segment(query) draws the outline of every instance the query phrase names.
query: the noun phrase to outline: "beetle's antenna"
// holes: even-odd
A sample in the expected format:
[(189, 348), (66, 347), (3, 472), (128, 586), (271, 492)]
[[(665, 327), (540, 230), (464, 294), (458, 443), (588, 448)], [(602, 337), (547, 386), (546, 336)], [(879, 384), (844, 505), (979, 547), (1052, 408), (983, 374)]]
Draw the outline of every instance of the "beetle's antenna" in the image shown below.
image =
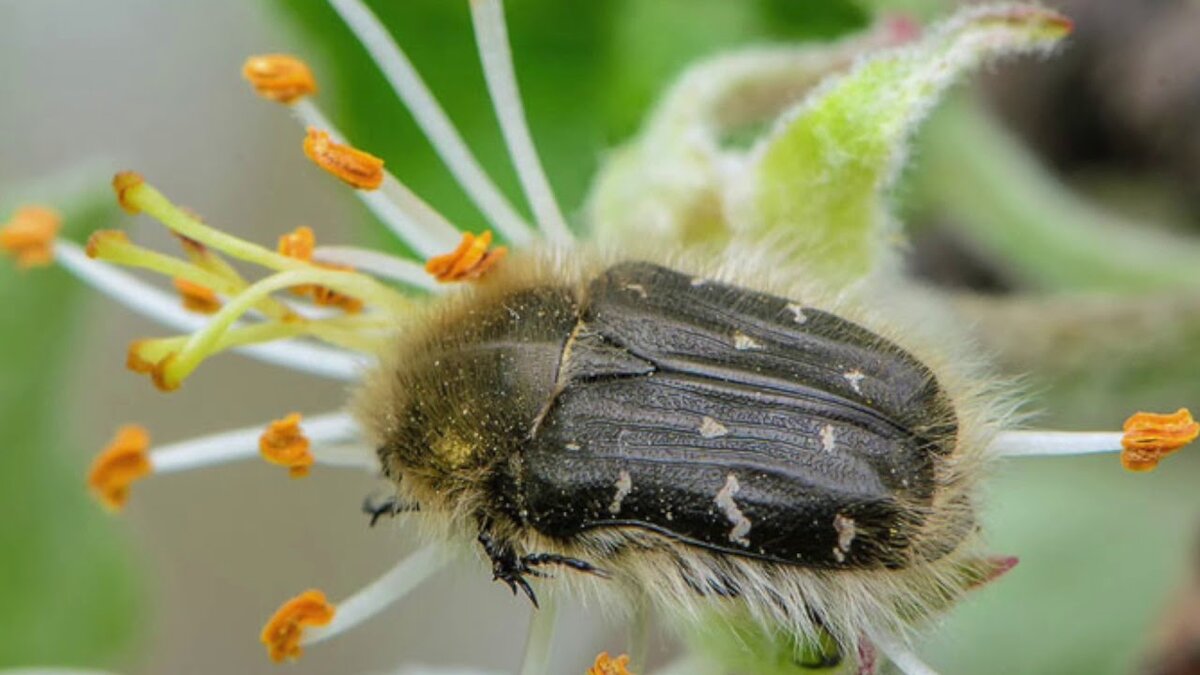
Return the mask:
[(329, 0), (331, 5), (359, 39), (456, 179), (482, 213), (514, 245), (527, 245), (535, 237), (530, 228), (483, 169), (410, 61), (378, 19), (361, 0)]
[(524, 111), (515, 74), (505, 20), (502, 0), (470, 0), (477, 44), (486, 80), (496, 114), (520, 181), (542, 231), (554, 243), (570, 243), (572, 239), (547, 178), (533, 142)]

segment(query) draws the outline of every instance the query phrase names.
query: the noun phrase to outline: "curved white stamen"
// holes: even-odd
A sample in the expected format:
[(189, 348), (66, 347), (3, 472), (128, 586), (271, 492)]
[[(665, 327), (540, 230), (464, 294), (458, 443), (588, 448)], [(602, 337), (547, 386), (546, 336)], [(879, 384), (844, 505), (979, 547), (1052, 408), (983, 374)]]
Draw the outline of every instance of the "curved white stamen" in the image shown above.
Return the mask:
[[(370, 446), (359, 443), (344, 443), (332, 445), (322, 445), (310, 448), (316, 462), (322, 465), (340, 468), (357, 468), (378, 473), (381, 469), (376, 450)], [(302, 422), (302, 427), (308, 434), (308, 425)]]
[(923, 662), (910, 649), (891, 640), (884, 640), (874, 635), (871, 639), (875, 645), (894, 666), (905, 675), (938, 675), (937, 672)]
[[(71, 242), (59, 239), (55, 244), (56, 261), (86, 284), (105, 294), (132, 310), (181, 332), (191, 332), (201, 329), (207, 323), (205, 319), (182, 308), (177, 297), (159, 289), (107, 264), (89, 258), (79, 246)], [(345, 381), (356, 381), (368, 363), (363, 357), (341, 350), (289, 340), (281, 340), (276, 342), (236, 347), (234, 351), (268, 363), (318, 376)]]
[(525, 246), (534, 239), (534, 234), (478, 163), (449, 119), (404, 53), (375, 16), (361, 0), (328, 0), (359, 39), (432, 144), (434, 148), (471, 199), (488, 220), (514, 245)]
[[(155, 473), (171, 473), (259, 457), (259, 440), (269, 424), (265, 423), (257, 426), (227, 431), (164, 446), (149, 453), (149, 460)], [(321, 444), (342, 444), (359, 439), (359, 429), (350, 414), (339, 412), (304, 419), (300, 426), (304, 436), (311, 442), (313, 455), (317, 462), (324, 464), (326, 456), (332, 456), (334, 460), (328, 464), (335, 466), (349, 466), (344, 456), (335, 451), (328, 453), (322, 451)], [(353, 465), (377, 469), (378, 463), (361, 461)], [(373, 453), (367, 452), (367, 457), (373, 460)]]
[(368, 249), (346, 246), (322, 246), (315, 249), (313, 256), (316, 261), (350, 266), (378, 277), (384, 278), (432, 292), (444, 291), (445, 287), (437, 282), (420, 264), (410, 260)]
[(533, 210), (539, 226), (551, 241), (557, 243), (570, 243), (573, 238), (566, 225), (537, 153), (528, 126), (516, 79), (501, 0), (470, 0), (477, 43), (488, 89), (509, 151), (524, 191)]
[(300, 644), (309, 645), (324, 641), (348, 630), (379, 613), (397, 601), (443, 567), (443, 549), (435, 544), (419, 550), (403, 560), (376, 580), (336, 606), (334, 618), (328, 625), (307, 630)]
[(999, 434), (989, 447), (989, 451), (999, 456), (1039, 456), (1072, 455), (1121, 452), (1123, 434), (1119, 432), (1065, 432), (1043, 431), (1009, 431)]
[[(454, 249), (462, 235), (447, 219), (421, 199), (389, 172), (385, 171), (383, 184), (380, 190), (355, 190), (356, 194), (386, 227), (426, 257), (438, 255)], [(345, 137), (320, 110), (313, 102), (306, 98), (296, 102), (289, 107), (303, 126), (316, 128), (328, 133), (331, 139), (340, 144), (346, 144)]]
[(553, 597), (543, 597), (540, 608), (534, 610), (531, 619), (520, 675), (546, 675), (549, 671), (549, 665), (553, 644), (553, 638), (557, 623), (557, 603)]

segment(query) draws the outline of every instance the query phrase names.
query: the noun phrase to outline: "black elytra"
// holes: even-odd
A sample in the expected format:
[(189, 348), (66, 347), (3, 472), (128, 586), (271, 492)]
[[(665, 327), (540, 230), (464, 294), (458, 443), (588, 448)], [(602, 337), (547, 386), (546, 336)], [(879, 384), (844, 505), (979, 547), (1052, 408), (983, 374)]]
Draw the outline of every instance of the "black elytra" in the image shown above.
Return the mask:
[[(895, 343), (839, 316), (772, 295), (683, 274), (650, 263), (629, 262), (612, 265), (580, 288), (541, 286), (513, 291), (494, 307), (479, 310), (432, 347), (439, 397), (419, 396), (398, 417), (408, 422), (380, 452), (397, 454), (397, 465), (435, 461), (455, 445), (435, 435), (462, 412), (474, 426), (454, 432), (470, 438), (472, 469), (482, 467), (485, 513), (480, 513), (481, 543), (492, 560), (496, 577), (531, 594), (522, 578), (538, 555), (516, 555), (510, 543), (493, 541), (493, 533), (531, 530), (568, 548), (582, 535), (608, 528), (636, 528), (714, 553), (816, 569), (898, 568), (913, 564), (912, 537), (936, 491), (935, 464), (954, 450), (958, 425), (951, 401), (928, 367)], [(416, 446), (427, 448), (424, 458), (405, 451)], [(490, 524), (502, 517), (509, 525), (500, 530)]]

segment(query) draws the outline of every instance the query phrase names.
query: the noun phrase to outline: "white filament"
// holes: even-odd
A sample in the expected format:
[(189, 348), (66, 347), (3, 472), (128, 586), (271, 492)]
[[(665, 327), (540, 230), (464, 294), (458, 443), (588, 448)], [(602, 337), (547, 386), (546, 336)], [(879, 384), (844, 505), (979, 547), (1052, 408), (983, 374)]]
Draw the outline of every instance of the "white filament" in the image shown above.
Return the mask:
[(328, 0), (362, 43), (453, 175), (487, 219), (514, 245), (527, 245), (534, 237), (533, 233), (481, 167), (449, 119), (407, 57), (375, 16), (361, 0)]
[[(75, 243), (59, 239), (55, 244), (55, 259), (66, 269), (86, 284), (112, 298), (129, 309), (181, 332), (188, 333), (200, 330), (206, 323), (205, 319), (186, 310), (181, 306), (178, 298), (110, 265), (92, 259)], [(304, 343), (294, 340), (280, 340), (269, 343), (239, 346), (234, 351), (268, 363), (326, 378), (347, 381), (357, 381), (363, 368), (369, 364), (363, 357), (343, 350)]]
[(375, 616), (413, 590), (443, 566), (443, 552), (439, 545), (430, 545), (410, 555), (373, 582), (337, 605), (333, 620), (328, 625), (309, 629), (305, 634), (301, 644), (309, 645), (321, 642), (340, 634)]
[(382, 253), (374, 250), (347, 246), (323, 246), (315, 249), (313, 256), (316, 261), (350, 266), (378, 277), (383, 278), (432, 292), (444, 291), (444, 286), (440, 284), (419, 264), (407, 259)]
[(938, 675), (937, 672), (923, 662), (908, 648), (890, 640), (884, 640), (874, 637), (872, 641), (892, 664), (905, 675)]
[[(451, 251), (458, 243), (461, 234), (447, 219), (421, 199), (389, 172), (385, 171), (384, 182), (379, 190), (354, 190), (358, 197), (386, 227), (411, 246), (425, 258)], [(306, 98), (298, 101), (289, 107), (302, 125), (325, 131), (335, 143), (346, 144), (345, 137), (320, 110), (313, 102)]]
[(548, 675), (554, 635), (557, 622), (557, 604), (553, 598), (543, 598), (540, 607), (534, 609), (531, 619), (520, 675)]
[[(259, 440), (269, 424), (264, 423), (256, 426), (222, 432), (168, 445), (149, 453), (149, 459), (155, 473), (171, 473), (253, 458), (259, 456)], [(316, 462), (336, 466), (351, 466), (373, 470), (378, 469), (378, 463), (373, 452), (363, 446), (344, 445), (359, 438), (358, 427), (348, 413), (337, 412), (313, 417), (302, 420), (300, 428), (312, 445), (312, 452)], [(335, 450), (326, 455), (321, 448), (322, 444), (334, 444)], [(346, 448), (362, 448), (353, 460)]]
[(516, 79), (501, 0), (470, 0), (477, 43), (488, 89), (509, 151), (524, 191), (533, 210), (540, 228), (550, 241), (561, 244), (570, 243), (572, 239), (541, 164), (529, 130)]
[(1123, 434), (1119, 432), (1066, 432), (1044, 431), (1008, 431), (998, 435), (989, 448), (991, 452), (999, 456), (1039, 456), (1072, 455), (1121, 452)]

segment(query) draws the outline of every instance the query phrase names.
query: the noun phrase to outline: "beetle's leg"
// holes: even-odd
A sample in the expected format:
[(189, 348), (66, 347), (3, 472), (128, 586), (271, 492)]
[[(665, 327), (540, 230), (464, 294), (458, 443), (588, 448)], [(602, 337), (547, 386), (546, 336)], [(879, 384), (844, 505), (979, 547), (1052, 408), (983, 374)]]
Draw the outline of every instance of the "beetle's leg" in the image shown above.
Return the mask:
[(377, 502), (369, 495), (364, 500), (362, 507), (363, 513), (371, 517), (369, 526), (373, 527), (382, 516), (394, 516), (400, 513), (419, 511), (419, 504), (402, 502), (397, 498), (393, 496)]
[(528, 568), (550, 564), (566, 566), (577, 571), (592, 574), (604, 578), (610, 578), (610, 573), (584, 560), (548, 553), (539, 553), (523, 556), (520, 561)]
[(485, 528), (476, 538), (492, 562), (493, 579), (505, 582), (515, 595), (519, 588), (529, 599), (535, 608), (539, 607), (536, 595), (525, 578), (525, 574), (533, 574), (528, 565), (509, 546), (498, 544)]

